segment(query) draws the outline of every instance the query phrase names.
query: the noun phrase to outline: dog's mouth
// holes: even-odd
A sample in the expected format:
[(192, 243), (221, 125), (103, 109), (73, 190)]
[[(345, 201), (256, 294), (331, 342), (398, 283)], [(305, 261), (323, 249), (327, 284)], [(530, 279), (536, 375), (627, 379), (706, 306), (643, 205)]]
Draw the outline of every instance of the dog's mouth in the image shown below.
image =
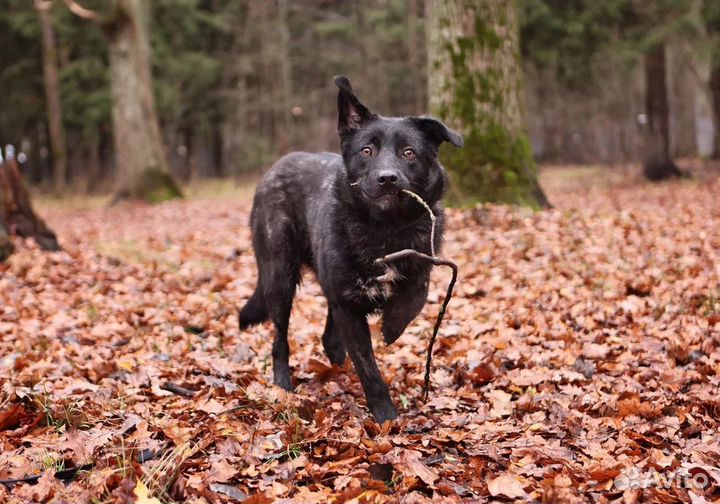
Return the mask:
[(373, 196), (363, 192), (368, 201), (374, 206), (384, 211), (393, 209), (400, 205), (401, 199), (403, 195), (402, 191), (399, 189), (391, 192), (385, 191), (379, 194)]
[(395, 210), (401, 205), (403, 194), (401, 189), (390, 191), (385, 191), (369, 199), (370, 204), (379, 210), (385, 212)]
[(351, 186), (359, 190), (366, 199), (380, 202), (382, 201), (389, 202), (400, 198), (403, 194), (403, 188), (397, 187), (390, 189), (385, 189), (378, 191), (374, 194), (365, 190), (359, 182), (351, 183)]
[(400, 198), (402, 196), (402, 192), (401, 188), (396, 190), (390, 191), (386, 191), (374, 197), (374, 199), (379, 200), (388, 200)]

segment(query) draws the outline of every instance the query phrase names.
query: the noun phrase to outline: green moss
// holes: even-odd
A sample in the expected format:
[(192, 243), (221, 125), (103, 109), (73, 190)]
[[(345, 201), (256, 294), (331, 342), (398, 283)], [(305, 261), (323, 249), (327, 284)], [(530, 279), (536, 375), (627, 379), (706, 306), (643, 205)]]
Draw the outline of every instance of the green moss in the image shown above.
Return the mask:
[(148, 167), (143, 173), (141, 177), (142, 181), (142, 190), (144, 194), (144, 198), (151, 203), (158, 203), (172, 199), (181, 198), (183, 194), (171, 175), (155, 167)]
[(176, 183), (170, 174), (154, 166), (148, 166), (137, 179), (133, 183), (132, 187), (128, 187), (121, 191), (115, 199), (134, 199), (146, 201), (154, 204), (163, 202), (169, 200), (183, 197), (182, 191)]
[[(502, 38), (498, 36), (493, 27), (488, 24), (485, 16), (477, 12), (476, 9), (474, 22), (475, 36), (472, 41), (481, 47), (488, 48), (494, 50), (499, 48), (502, 43)], [(503, 24), (508, 23), (505, 19)]]
[[(507, 94), (517, 92), (517, 89), (505, 89), (520, 84), (505, 82), (500, 68), (474, 69), (478, 53), (500, 50), (503, 42), (480, 7), (475, 7), (474, 35), (458, 38), (455, 44), (447, 43), (443, 48), (451, 64), (452, 99), (435, 112), (441, 116), (459, 121), (465, 135), (465, 148), (458, 150), (442, 149), (440, 155), (441, 160), (450, 173), (452, 187), (449, 197), (451, 204), (470, 204), (482, 201), (503, 202), (539, 208), (541, 203), (538, 199), (539, 187), (531, 149), (526, 134), (513, 134), (495, 118), (491, 111), (504, 109)], [(499, 24), (507, 24), (509, 19), (497, 19)]]
[(524, 137), (514, 138), (500, 125), (488, 121), (487, 127), (472, 127), (465, 137), (465, 148), (458, 150), (443, 147), (440, 153), (441, 162), (447, 167), (451, 177), (452, 187), (449, 197), (449, 203), (457, 205), (466, 205), (484, 201), (509, 203), (539, 208), (540, 204), (536, 197), (537, 184), (536, 173), (529, 144)]

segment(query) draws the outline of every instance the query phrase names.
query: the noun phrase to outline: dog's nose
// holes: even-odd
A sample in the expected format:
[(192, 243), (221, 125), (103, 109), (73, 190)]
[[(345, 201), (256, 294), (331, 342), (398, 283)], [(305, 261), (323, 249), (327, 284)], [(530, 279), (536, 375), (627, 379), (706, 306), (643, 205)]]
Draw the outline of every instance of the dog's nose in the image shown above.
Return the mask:
[(390, 171), (383, 171), (378, 175), (377, 179), (379, 186), (387, 186), (396, 185), (398, 181), (398, 176), (394, 172)]

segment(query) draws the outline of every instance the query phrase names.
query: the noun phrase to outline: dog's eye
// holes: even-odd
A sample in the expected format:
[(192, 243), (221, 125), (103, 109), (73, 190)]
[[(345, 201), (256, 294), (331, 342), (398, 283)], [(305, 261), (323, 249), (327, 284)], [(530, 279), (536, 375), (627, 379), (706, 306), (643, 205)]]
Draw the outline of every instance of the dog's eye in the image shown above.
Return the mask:
[(363, 156), (368, 157), (372, 155), (373, 151), (371, 147), (363, 147), (360, 152)]
[(407, 159), (414, 159), (416, 154), (414, 150), (410, 148), (406, 148), (403, 152), (403, 157), (405, 157)]

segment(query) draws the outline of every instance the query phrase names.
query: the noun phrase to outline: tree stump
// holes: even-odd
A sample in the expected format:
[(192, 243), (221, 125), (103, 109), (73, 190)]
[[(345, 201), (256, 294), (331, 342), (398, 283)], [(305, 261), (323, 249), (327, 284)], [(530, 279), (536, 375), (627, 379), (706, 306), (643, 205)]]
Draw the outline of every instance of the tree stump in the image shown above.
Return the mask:
[(12, 146), (6, 146), (4, 159), (0, 150), (0, 261), (4, 260), (13, 252), (13, 246), (10, 239), (11, 235), (25, 238), (33, 238), (41, 249), (51, 251), (56, 251), (60, 249), (56, 236), (33, 210), (28, 192), (23, 183)]

